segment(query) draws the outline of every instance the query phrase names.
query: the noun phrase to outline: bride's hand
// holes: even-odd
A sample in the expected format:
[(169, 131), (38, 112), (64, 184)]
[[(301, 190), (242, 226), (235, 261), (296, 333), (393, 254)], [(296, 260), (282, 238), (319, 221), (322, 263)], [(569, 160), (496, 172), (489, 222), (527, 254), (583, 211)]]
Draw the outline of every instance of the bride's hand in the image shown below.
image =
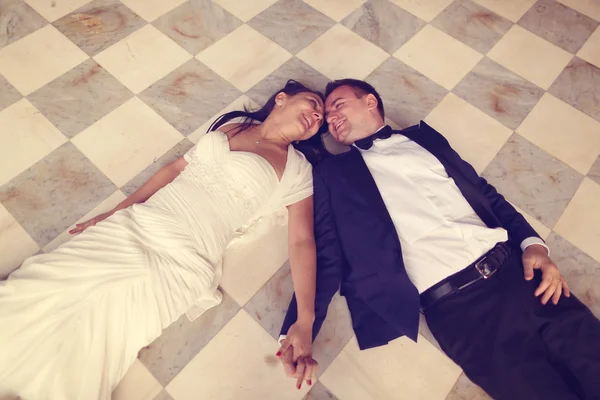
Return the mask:
[(76, 224), (75, 228), (69, 231), (70, 234), (78, 234), (82, 232), (89, 227), (94, 225), (112, 215), (112, 212), (105, 212), (94, 217), (87, 221), (80, 223)]
[(297, 378), (297, 387), (300, 388), (303, 380), (307, 381), (310, 386), (312, 384), (312, 380), (316, 375), (318, 364), (312, 357), (312, 333), (313, 323), (308, 323), (297, 322), (289, 328), (285, 339), (282, 342), (279, 350), (277, 356), (281, 358), (288, 376), (292, 376)]

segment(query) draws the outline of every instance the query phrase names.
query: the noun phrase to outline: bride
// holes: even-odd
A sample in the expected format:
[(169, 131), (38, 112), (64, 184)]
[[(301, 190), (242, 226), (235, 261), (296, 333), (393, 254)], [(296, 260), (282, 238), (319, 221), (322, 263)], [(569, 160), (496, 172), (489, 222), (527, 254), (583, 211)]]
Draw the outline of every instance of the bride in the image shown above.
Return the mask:
[[(239, 229), (286, 206), (289, 217), (289, 253), (295, 292), (298, 299), (298, 321), (288, 333), (288, 340), (304, 359), (311, 359), (312, 328), (314, 316), (315, 266), (311, 164), (291, 144), (314, 137), (323, 122), (323, 97), (291, 79), (283, 89), (272, 96), (263, 108), (255, 112), (235, 111), (221, 116), (197, 145), (181, 158), (162, 168), (139, 189), (111, 211), (76, 226), (71, 232), (78, 235), (54, 251), (29, 258), (0, 285), (0, 394), (14, 394), (28, 400), (51, 399), (109, 399), (113, 390), (135, 360), (139, 350), (157, 338), (164, 329), (192, 307), (197, 315), (221, 302), (221, 294), (218, 290), (221, 260), (227, 246)], [(239, 117), (245, 117), (241, 124), (231, 123)]]

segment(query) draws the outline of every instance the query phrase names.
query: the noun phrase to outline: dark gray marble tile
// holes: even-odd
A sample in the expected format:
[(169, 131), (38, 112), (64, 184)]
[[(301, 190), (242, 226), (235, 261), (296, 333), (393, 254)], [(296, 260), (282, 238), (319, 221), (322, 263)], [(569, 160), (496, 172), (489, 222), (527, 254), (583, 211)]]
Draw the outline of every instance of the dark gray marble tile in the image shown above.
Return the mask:
[(247, 22), (248, 25), (295, 55), (324, 33), (335, 24), (335, 21), (313, 8), (301, 0), (281, 0)]
[(265, 104), (268, 99), (279, 90), (285, 86), (286, 82), (290, 79), (296, 80), (314, 90), (324, 92), (325, 87), (329, 79), (296, 57), (293, 57), (272, 73), (266, 78), (250, 89), (246, 94), (259, 105)]
[(140, 93), (138, 97), (151, 107), (168, 122), (186, 136), (190, 134), (213, 116), (240, 96), (241, 92), (198, 60), (192, 59), (175, 70)]
[(173, 10), (162, 16), (152, 23), (155, 27), (168, 36), (185, 49), (192, 54), (196, 55), (217, 41), (242, 25), (241, 21), (213, 1), (209, 0), (189, 0), (184, 3)]
[(152, 400), (174, 400), (172, 396), (165, 390), (164, 389)]
[(23, 0), (2, 0), (0, 3), (0, 49), (20, 39), (42, 27), (49, 23)]
[(583, 180), (583, 176), (576, 171), (517, 134), (513, 134), (485, 170), (482, 175), (503, 195), (511, 202), (548, 227), (553, 228)]
[(58, 235), (116, 191), (115, 185), (88, 159), (71, 143), (67, 142), (0, 188), (0, 202), (5, 207), (36, 242), (42, 248)]
[(598, 26), (599, 22), (568, 7), (554, 0), (539, 0), (533, 5), (523, 17), (519, 20), (518, 24), (528, 30), (554, 44), (572, 53), (576, 53), (583, 45)]
[(123, 85), (94, 60), (89, 59), (27, 97), (67, 138), (72, 138), (85, 129), (124, 103), (133, 96), (132, 92)]
[(11, 105), (22, 98), (22, 96), (17, 89), (12, 86), (1, 74), (0, 77), (0, 111), (5, 108)]
[(476, 50), (484, 54), (488, 52), (512, 26), (512, 22), (477, 4), (469, 0), (456, 0), (436, 17), (430, 24), (439, 29)]
[(587, 175), (589, 178), (600, 184), (600, 156), (599, 156), (594, 163), (591, 168)]
[(418, 18), (387, 0), (369, 0), (358, 9), (352, 13), (341, 22), (343, 25), (352, 30), (362, 37), (380, 47), (391, 54), (396, 51), (422, 28), (426, 23)]
[(552, 259), (559, 268), (566, 280), (572, 293), (580, 300), (589, 307), (596, 317), (600, 319), (600, 263), (590, 256), (556, 233), (552, 231), (546, 242), (550, 249)]
[(537, 103), (545, 91), (488, 58), (483, 58), (463, 80), (453, 89), (454, 93), (511, 129), (516, 129)]
[(386, 116), (401, 128), (407, 127), (415, 124), (426, 117), (437, 104), (444, 98), (448, 91), (409, 66), (394, 58), (389, 58), (365, 79), (373, 85), (381, 96), (385, 107)]
[(338, 398), (321, 383), (322, 382), (317, 381), (303, 399), (304, 400), (338, 400)]
[(600, 121), (600, 68), (577, 57), (574, 57), (549, 89), (550, 93), (595, 119)]
[(459, 377), (455, 385), (450, 392), (446, 398), (446, 400), (492, 400), (481, 388), (470, 381), (468, 377), (463, 373)]
[(164, 330), (160, 337), (140, 351), (138, 358), (148, 369), (161, 385), (166, 386), (206, 345), (235, 315), (241, 308), (227, 293), (223, 291), (223, 299), (221, 304), (208, 310), (197, 319), (190, 322), (185, 314)]
[[(278, 339), (281, 327), (293, 293), (293, 285), (288, 261), (253, 297), (243, 308), (276, 339)], [(326, 369), (337, 356), (353, 335), (350, 316), (345, 299), (336, 293), (329, 307), (327, 317), (313, 345), (313, 352), (320, 365), (320, 374)]]
[(54, 26), (90, 56), (94, 56), (147, 24), (148, 23), (118, 0), (94, 0), (75, 11), (53, 22)]

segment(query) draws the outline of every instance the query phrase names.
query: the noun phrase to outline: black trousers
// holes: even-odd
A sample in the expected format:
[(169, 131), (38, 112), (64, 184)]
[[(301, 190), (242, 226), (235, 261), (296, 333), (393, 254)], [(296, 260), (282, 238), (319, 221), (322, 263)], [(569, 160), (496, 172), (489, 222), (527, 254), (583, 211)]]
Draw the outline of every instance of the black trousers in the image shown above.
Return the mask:
[(462, 367), (466, 375), (495, 399), (520, 400), (543, 400), (600, 399), (600, 322), (572, 293), (570, 299), (562, 296), (557, 306), (549, 302), (544, 307), (534, 293), (542, 278), (538, 270), (533, 281), (525, 281), (520, 249), (513, 249), (512, 254), (495, 274), (486, 280), (481, 280), (456, 293), (443, 298), (426, 310), (425, 315), (429, 328), (445, 353), (455, 362)]

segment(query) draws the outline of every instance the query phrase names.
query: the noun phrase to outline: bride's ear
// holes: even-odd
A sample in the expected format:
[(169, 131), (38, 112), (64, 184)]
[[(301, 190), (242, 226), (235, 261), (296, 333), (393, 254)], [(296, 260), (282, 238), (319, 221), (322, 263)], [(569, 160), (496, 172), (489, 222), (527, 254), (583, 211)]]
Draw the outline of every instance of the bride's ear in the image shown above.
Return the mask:
[(276, 106), (281, 107), (285, 104), (285, 100), (286, 101), (288, 96), (285, 93), (281, 92), (275, 97), (275, 102)]

